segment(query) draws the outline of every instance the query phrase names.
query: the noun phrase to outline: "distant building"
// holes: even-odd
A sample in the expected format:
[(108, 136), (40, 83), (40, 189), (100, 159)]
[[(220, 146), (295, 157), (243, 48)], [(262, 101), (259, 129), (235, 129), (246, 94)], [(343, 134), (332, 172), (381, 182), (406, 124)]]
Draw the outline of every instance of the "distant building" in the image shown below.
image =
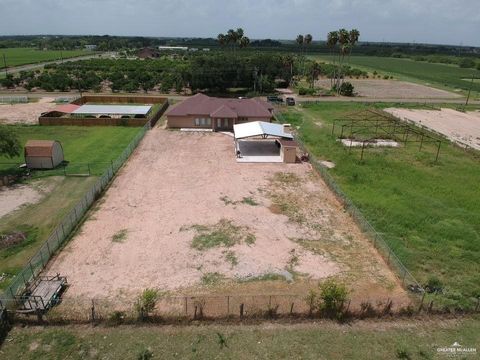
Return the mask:
[(85, 45), (85, 49), (91, 51), (92, 51), (96, 50), (97, 46), (98, 45), (91, 44), (87, 44), (89, 45)]
[(147, 48), (142, 48), (144, 49), (140, 49), (137, 53), (137, 57), (142, 59), (151, 58), (158, 58), (160, 55), (159, 51), (155, 50), (157, 49)]
[(157, 48), (161, 51), (188, 51), (188, 47), (176, 46), (160, 46)]

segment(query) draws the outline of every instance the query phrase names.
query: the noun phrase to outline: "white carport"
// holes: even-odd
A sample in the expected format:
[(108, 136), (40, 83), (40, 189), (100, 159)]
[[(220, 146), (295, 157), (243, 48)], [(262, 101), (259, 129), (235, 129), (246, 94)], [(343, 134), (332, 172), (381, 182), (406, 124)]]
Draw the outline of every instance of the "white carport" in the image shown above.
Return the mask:
[[(282, 140), (294, 141), (292, 134), (285, 132), (283, 125), (259, 121), (251, 122), (234, 125), (235, 150), (237, 157), (237, 162), (279, 163), (286, 162), (293, 162), (286, 160), (291, 158), (291, 156), (285, 157), (284, 150), (282, 144)], [(274, 138), (269, 140), (269, 137)]]

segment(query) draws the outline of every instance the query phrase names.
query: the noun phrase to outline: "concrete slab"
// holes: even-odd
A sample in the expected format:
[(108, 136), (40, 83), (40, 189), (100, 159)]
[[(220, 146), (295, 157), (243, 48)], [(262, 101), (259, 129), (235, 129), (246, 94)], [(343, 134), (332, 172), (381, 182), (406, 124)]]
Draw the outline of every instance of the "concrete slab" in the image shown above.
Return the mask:
[(241, 157), (237, 158), (237, 162), (265, 163), (279, 163), (284, 162), (280, 155), (280, 148), (274, 140), (238, 140), (237, 143), (237, 150), (239, 150), (241, 154)]

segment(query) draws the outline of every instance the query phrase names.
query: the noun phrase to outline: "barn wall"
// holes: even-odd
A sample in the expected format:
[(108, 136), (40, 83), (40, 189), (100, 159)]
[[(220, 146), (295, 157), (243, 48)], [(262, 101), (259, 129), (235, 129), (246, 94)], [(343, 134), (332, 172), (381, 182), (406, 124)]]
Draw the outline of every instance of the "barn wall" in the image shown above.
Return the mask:
[(53, 167), (52, 162), (52, 158), (50, 157), (35, 157), (27, 156), (25, 159), (28, 168), (33, 169), (52, 169)]
[(52, 153), (53, 167), (55, 167), (59, 165), (64, 159), (64, 156), (62, 146), (57, 142), (55, 142), (53, 146)]

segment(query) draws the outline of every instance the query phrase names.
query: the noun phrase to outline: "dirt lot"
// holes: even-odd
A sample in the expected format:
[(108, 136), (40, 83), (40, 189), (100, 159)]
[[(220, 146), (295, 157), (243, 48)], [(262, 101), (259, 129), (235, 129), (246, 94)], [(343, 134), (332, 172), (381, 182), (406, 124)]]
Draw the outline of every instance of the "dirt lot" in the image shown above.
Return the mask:
[[(423, 85), (407, 82), (395, 80), (385, 80), (351, 79), (347, 80), (352, 83), (358, 96), (372, 98), (386, 98), (399, 99), (406, 98), (441, 99), (458, 98), (462, 97), (461, 95), (446, 91), (437, 89)], [(330, 89), (330, 79), (321, 79), (316, 82), (317, 87), (318, 86)]]
[(444, 135), (449, 139), (462, 145), (465, 145), (480, 150), (480, 112), (478, 111), (464, 113), (452, 109), (430, 110), (413, 110), (405, 109), (389, 108), (384, 110), (399, 118), (404, 120), (413, 122), (418, 125), (428, 127), (428, 128)]
[(57, 105), (53, 102), (55, 98), (45, 97), (44, 98), (40, 98), (38, 102), (17, 104), (0, 104), (0, 124), (38, 124), (38, 118), (41, 113), (48, 111), (54, 108)]
[(320, 279), (331, 276), (342, 278), (359, 298), (389, 297), (406, 302), (406, 295), (384, 262), (354, 224), (309, 164), (240, 164), (235, 161), (232, 138), (218, 133), (191, 133), (156, 129), (150, 131), (75, 237), (51, 263), (47, 272), (66, 275), (70, 284), (65, 297), (102, 298), (117, 296), (130, 299), (146, 287), (157, 287), (175, 294), (221, 293), (238, 294), (265, 294), (274, 293), (303, 294)]
[(39, 202), (46, 194), (52, 190), (58, 180), (57, 178), (52, 178), (52, 182), (45, 179), (34, 181), (28, 184), (17, 184), (10, 186), (6, 186), (0, 187), (0, 218), (21, 207), (22, 206)]

